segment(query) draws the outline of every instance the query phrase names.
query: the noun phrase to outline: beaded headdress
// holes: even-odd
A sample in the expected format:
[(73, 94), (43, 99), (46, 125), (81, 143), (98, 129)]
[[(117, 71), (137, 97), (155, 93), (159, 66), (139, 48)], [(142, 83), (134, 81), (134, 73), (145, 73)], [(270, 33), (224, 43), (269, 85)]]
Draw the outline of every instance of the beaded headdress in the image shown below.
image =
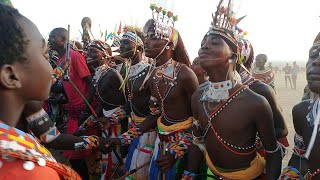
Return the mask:
[[(155, 35), (157, 38), (167, 40), (168, 42), (172, 42), (174, 47), (176, 47), (178, 40), (178, 33), (174, 27), (175, 23), (178, 19), (178, 16), (173, 14), (173, 12), (167, 9), (166, 4), (158, 5), (160, 3), (153, 2), (150, 4), (150, 8), (152, 11), (152, 18), (154, 22)], [(147, 33), (150, 26), (145, 26), (144, 32)]]
[(207, 35), (213, 34), (221, 36), (227, 43), (231, 43), (231, 45), (239, 56), (240, 52), (240, 48), (239, 43), (241, 39), (241, 36), (245, 35), (246, 33), (241, 30), (241, 29), (237, 27), (237, 25), (245, 16), (238, 19), (236, 19), (236, 13), (232, 10), (233, 5), (232, 0), (228, 0), (226, 6), (224, 0), (220, 0), (220, 1), (217, 7), (215, 14), (212, 14), (213, 22), (212, 20), (211, 26), (208, 32), (207, 31)]

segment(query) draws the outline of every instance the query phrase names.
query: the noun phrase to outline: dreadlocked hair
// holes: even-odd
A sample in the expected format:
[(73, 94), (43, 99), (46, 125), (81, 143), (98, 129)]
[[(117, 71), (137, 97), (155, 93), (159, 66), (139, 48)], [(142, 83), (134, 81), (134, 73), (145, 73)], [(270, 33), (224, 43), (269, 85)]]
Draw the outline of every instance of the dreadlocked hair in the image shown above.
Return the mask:
[(248, 58), (243, 64), (248, 70), (251, 70), (253, 61), (254, 59), (254, 50), (252, 45), (250, 43), (250, 47), (251, 49), (250, 54)]
[(27, 47), (28, 42), (25, 38), (25, 34), (23, 30), (19, 24), (18, 21), (19, 18), (23, 18), (24, 16), (19, 13), (18, 10), (12, 7), (6, 5), (2, 3), (0, 3), (0, 40), (1, 38), (0, 45), (0, 67), (1, 67), (6, 64), (12, 64), (16, 62), (17, 61), (22, 62), (26, 62), (27, 59), (23, 56), (25, 49), (26, 45)]

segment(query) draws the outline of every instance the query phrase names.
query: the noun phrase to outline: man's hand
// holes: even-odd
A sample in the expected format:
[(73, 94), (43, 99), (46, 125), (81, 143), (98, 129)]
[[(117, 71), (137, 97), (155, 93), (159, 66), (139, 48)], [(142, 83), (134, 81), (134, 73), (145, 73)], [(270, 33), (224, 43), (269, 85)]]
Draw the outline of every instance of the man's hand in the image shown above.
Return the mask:
[(168, 153), (163, 156), (159, 156), (161, 157), (157, 158), (156, 162), (158, 166), (162, 173), (163, 171), (164, 173), (169, 171), (171, 167), (175, 164), (176, 160), (174, 156), (172, 154), (168, 154)]
[(99, 137), (100, 141), (99, 150), (104, 154), (111, 152), (115, 147), (121, 145), (121, 142), (119, 138), (107, 138)]
[(102, 129), (103, 130), (107, 130), (111, 125), (112, 127), (112, 124), (109, 119), (110, 118), (104, 117), (100, 117), (99, 119), (98, 117), (98, 122)]

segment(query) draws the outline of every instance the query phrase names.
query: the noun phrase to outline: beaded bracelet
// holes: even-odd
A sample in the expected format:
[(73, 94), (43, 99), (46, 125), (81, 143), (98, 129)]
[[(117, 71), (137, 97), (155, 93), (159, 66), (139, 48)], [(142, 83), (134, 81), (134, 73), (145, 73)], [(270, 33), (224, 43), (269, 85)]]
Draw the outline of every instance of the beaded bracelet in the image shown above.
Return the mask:
[(125, 133), (124, 133), (120, 136), (117, 137), (120, 139), (120, 140), (122, 144), (131, 144), (131, 143), (135, 138), (139, 137), (142, 133), (139, 127), (137, 126), (135, 127), (134, 127), (130, 129)]
[(78, 151), (85, 150), (93, 150), (99, 147), (99, 137), (95, 136), (80, 136), (83, 140), (82, 142), (74, 143), (74, 150)]
[(182, 177), (182, 179), (180, 180), (193, 180), (196, 176), (196, 174), (194, 173), (192, 173), (186, 170), (184, 170)]

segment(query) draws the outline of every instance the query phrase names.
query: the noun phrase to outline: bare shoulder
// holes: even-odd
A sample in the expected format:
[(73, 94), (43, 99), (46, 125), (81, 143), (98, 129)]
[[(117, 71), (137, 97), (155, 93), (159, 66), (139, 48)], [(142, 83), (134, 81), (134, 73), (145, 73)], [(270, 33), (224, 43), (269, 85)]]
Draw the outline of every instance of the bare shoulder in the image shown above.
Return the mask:
[(248, 89), (243, 92), (241, 97), (244, 98), (244, 99), (246, 103), (247, 107), (251, 107), (253, 106), (256, 110), (258, 107), (262, 107), (261, 108), (266, 106), (269, 107), (269, 104), (265, 97), (254, 92), (250, 89)]
[(195, 74), (192, 69), (187, 66), (188, 65), (182, 64), (181, 67), (179, 74), (179, 78), (180, 76), (181, 80), (186, 81), (193, 80), (194, 78), (197, 79), (196, 75)]
[(250, 88), (250, 89), (259, 94), (265, 97), (267, 97), (274, 96), (275, 94), (275, 93), (271, 86), (268, 85), (260, 81), (257, 81), (251, 85)]
[(300, 119), (305, 119), (306, 114), (307, 116), (308, 110), (310, 103), (311, 100), (309, 99), (306, 100), (302, 101), (293, 107), (292, 112), (293, 117), (294, 121)]

